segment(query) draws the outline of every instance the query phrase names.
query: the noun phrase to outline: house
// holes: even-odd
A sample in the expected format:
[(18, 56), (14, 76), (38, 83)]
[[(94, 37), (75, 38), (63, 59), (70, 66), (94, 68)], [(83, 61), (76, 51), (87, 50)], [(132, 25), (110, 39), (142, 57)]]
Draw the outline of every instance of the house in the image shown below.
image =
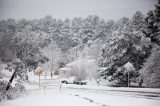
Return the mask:
[(61, 68), (55, 71), (54, 74), (54, 75), (58, 75), (60, 77), (64, 77), (67, 70), (68, 72), (70, 69), (66, 67), (67, 68)]

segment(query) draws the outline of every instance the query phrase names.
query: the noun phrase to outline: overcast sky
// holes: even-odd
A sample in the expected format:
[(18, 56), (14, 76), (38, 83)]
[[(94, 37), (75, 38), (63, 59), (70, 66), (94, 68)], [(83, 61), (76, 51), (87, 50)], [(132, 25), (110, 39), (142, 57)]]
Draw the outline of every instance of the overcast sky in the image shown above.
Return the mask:
[(130, 18), (136, 11), (140, 11), (145, 14), (149, 10), (154, 9), (154, 6), (157, 2), (157, 0), (0, 0), (0, 20), (10, 18), (20, 19), (23, 18), (29, 19), (38, 18), (42, 18), (47, 15), (51, 15), (54, 18), (62, 18), (60, 19), (79, 17), (86, 17), (89, 15), (97, 15), (102, 18), (108, 20), (108, 19), (112, 19), (116, 20), (124, 16)]

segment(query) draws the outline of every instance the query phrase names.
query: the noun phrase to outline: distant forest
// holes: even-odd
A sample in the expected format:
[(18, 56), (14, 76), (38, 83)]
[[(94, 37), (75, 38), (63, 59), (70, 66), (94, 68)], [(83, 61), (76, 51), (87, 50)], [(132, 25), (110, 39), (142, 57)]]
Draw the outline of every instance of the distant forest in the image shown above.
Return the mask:
[[(134, 14), (132, 18), (123, 17), (117, 21), (111, 20), (107, 21), (95, 15), (91, 15), (86, 18), (79, 18), (60, 20), (62, 19), (55, 19), (50, 16), (45, 17), (40, 19), (35, 19), (31, 20), (23, 19), (20, 20), (10, 19), (0, 21), (0, 56), (1, 64), (8, 64), (8, 68), (14, 65), (17, 59), (21, 61), (21, 67), (18, 73), (19, 77), (23, 77), (24, 73), (27, 74), (27, 72), (35, 70), (39, 65), (50, 64), (50, 67), (48, 68), (51, 72), (63, 67), (70, 63), (74, 61), (79, 57), (81, 59), (86, 57), (88, 60), (91, 59), (96, 61), (96, 65), (91, 66), (87, 71), (82, 67), (80, 75), (84, 74), (84, 71), (87, 73), (81, 77), (81, 79), (86, 78), (89, 74), (91, 67), (96, 66), (96, 71), (94, 75), (89, 75), (95, 78), (100, 78), (108, 80), (121, 86), (126, 86), (130, 83), (134, 82), (139, 84), (139, 86), (148, 87), (160, 87), (160, 3), (155, 6), (155, 10), (149, 11), (146, 16), (138, 11)], [(128, 70), (123, 66), (128, 62), (133, 65), (133, 69)], [(128, 71), (130, 71), (129, 76), (130, 80), (128, 83)]]

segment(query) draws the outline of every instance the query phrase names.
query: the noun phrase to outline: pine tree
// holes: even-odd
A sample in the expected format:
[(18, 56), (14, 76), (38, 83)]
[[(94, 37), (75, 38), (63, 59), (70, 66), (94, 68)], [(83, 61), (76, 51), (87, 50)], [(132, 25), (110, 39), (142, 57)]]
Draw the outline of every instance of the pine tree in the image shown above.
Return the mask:
[(145, 37), (149, 37), (153, 43), (155, 43), (159, 45), (160, 45), (160, 0), (158, 0), (158, 4), (155, 5), (155, 9), (156, 8), (154, 11), (149, 11), (145, 20), (146, 22), (146, 27), (144, 31), (143, 29), (143, 33), (147, 36)]
[(160, 87), (160, 69), (159, 71), (160, 67), (160, 47), (156, 46), (152, 49), (152, 53), (151, 55), (147, 60), (143, 68), (142, 68), (140, 72), (141, 72), (141, 74), (143, 81), (143, 86), (148, 87), (153, 87), (155, 88)]
[(155, 5), (155, 10), (153, 11), (149, 11), (147, 17), (145, 18), (146, 24), (145, 30), (143, 30), (144, 34), (151, 39), (151, 41), (153, 44), (153, 48), (151, 54), (151, 55), (147, 60), (144, 66), (141, 70), (141, 74), (143, 81), (143, 85), (146, 87), (160, 87), (160, 72), (159, 68), (160, 60), (160, 49), (159, 51), (160, 47), (160, 0), (158, 0), (158, 4)]

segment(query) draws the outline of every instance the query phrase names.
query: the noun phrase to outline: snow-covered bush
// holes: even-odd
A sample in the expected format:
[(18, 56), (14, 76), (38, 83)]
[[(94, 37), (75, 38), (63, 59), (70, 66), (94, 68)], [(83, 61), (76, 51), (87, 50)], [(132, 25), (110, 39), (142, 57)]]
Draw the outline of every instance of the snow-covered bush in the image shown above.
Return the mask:
[(10, 100), (14, 99), (20, 95), (22, 93), (26, 91), (24, 86), (18, 83), (15, 84), (15, 87), (10, 86), (10, 88), (7, 92), (6, 90), (7, 84), (9, 82), (5, 81), (0, 81), (0, 102), (3, 100)]
[(15, 88), (16, 91), (24, 92), (26, 90), (24, 85), (22, 85), (18, 83), (16, 83)]
[(7, 87), (7, 81), (0, 81), (0, 96), (1, 100), (6, 99), (7, 99), (6, 92), (5, 88)]
[(17, 95), (14, 88), (10, 87), (10, 91), (9, 89), (6, 93), (7, 100), (13, 100), (16, 96), (17, 98)]
[(76, 78), (76, 80), (80, 81), (86, 79), (87, 75), (85, 71), (84, 67), (80, 66), (77, 64), (74, 65), (70, 67), (71, 69), (67, 75), (70, 76), (75, 76)]
[(67, 64), (66, 68), (70, 69), (66, 71), (66, 76), (69, 77), (73, 76), (77, 78), (75, 79), (79, 81), (89, 79), (91, 79), (89, 80), (96, 79), (98, 75), (97, 73), (98, 67), (98, 66), (95, 60), (91, 59), (83, 58), (82, 57), (76, 60), (71, 63)]

